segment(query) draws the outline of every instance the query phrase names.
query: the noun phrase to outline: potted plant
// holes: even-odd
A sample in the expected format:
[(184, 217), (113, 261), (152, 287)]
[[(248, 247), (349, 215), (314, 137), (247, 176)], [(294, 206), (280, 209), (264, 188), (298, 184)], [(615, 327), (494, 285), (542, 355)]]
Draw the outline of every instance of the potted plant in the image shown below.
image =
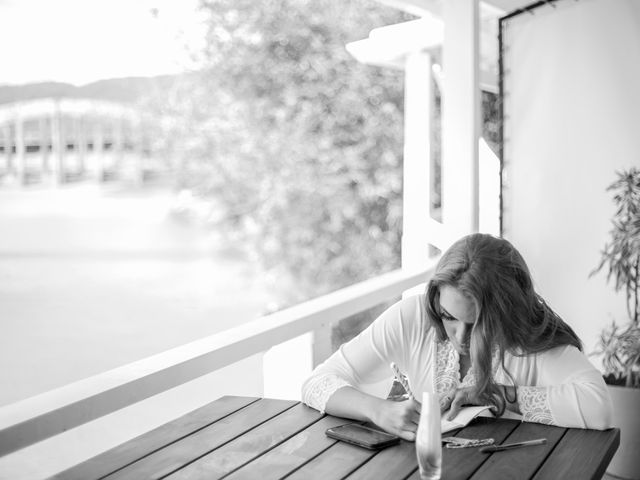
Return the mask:
[(627, 387), (640, 388), (640, 373), (638, 368), (640, 364), (640, 328), (637, 323), (631, 323), (622, 328), (613, 321), (610, 325), (601, 332), (597, 347), (592, 355), (601, 355), (605, 373), (604, 377), (607, 384)]
[(615, 291), (625, 291), (627, 310), (630, 319), (620, 326), (614, 321), (602, 331), (594, 355), (601, 355), (605, 371), (604, 378), (608, 384), (614, 405), (614, 423), (621, 428), (621, 441), (619, 449), (606, 472), (618, 478), (640, 479), (640, 418), (638, 414), (640, 403), (640, 169), (632, 168), (627, 171), (619, 172), (617, 180), (606, 189), (615, 193), (613, 197), (616, 208), (609, 240), (601, 253), (600, 264), (591, 274), (607, 269), (607, 282), (613, 280)]

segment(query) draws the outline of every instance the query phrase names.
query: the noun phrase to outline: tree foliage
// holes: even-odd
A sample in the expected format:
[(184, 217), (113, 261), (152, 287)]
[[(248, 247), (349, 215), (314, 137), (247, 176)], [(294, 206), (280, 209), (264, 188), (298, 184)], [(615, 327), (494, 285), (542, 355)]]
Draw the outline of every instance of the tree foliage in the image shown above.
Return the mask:
[(273, 280), (282, 307), (397, 267), (400, 258), (403, 121), (403, 73), (359, 64), (344, 48), (348, 42), (365, 38), (372, 28), (407, 20), (400, 13), (367, 0), (334, 1), (270, 0), (259, 2), (247, 0), (205, 0), (202, 5), (207, 21), (206, 47), (198, 56), (202, 68), (183, 78), (158, 107), (169, 119), (163, 149), (179, 159), (181, 188), (188, 189), (211, 206), (211, 226), (252, 250)]

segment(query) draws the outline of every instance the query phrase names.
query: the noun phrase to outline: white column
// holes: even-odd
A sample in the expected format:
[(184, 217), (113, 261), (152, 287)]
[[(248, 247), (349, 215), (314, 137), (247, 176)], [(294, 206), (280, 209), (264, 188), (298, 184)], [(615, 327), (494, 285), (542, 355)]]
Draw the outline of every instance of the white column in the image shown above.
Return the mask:
[(125, 154), (125, 120), (121, 117), (115, 117), (113, 120), (113, 133), (111, 151), (112, 160), (111, 167), (119, 178), (123, 174)]
[(48, 129), (47, 119), (45, 116), (41, 116), (38, 120), (38, 134), (39, 152), (41, 159), (41, 174), (42, 181), (49, 173), (49, 160), (48, 162), (49, 154), (48, 148), (49, 142), (49, 137), (50, 137)]
[(445, 31), (443, 49), (443, 60), (444, 88), (442, 102), (442, 200), (443, 222), (453, 239), (468, 233), (478, 231), (478, 147), (480, 126), (479, 51), (479, 9), (477, 0), (447, 0), (443, 5), (443, 16), (445, 24)]
[(333, 323), (328, 321), (317, 326), (313, 332), (312, 347), (313, 350), (312, 355), (313, 368), (323, 362), (333, 353), (331, 340), (333, 328)]
[(16, 148), (15, 156), (16, 160), (15, 167), (16, 165), (16, 176), (18, 181), (22, 184), (26, 184), (26, 156), (24, 124), (24, 119), (18, 114), (15, 120), (15, 136), (14, 141)]
[(134, 184), (139, 187), (143, 185), (144, 181), (144, 146), (143, 123), (141, 118), (137, 117), (132, 119), (130, 124), (132, 147), (132, 154), (134, 165)]
[(85, 119), (83, 115), (79, 114), (74, 119), (74, 153), (77, 160), (77, 164), (78, 170), (81, 176), (84, 176), (86, 172), (86, 148)]
[(92, 142), (93, 146), (92, 153), (92, 160), (95, 166), (95, 172), (96, 178), (99, 183), (104, 180), (104, 171), (105, 167), (104, 156), (105, 155), (104, 148), (104, 127), (102, 118), (98, 117), (97, 119), (94, 119), (92, 131)]
[(12, 123), (8, 122), (3, 125), (3, 135), (4, 149), (4, 153), (6, 157), (6, 170), (7, 174), (12, 175), (13, 171), (13, 141), (11, 124)]
[(51, 120), (52, 163), (51, 164), (54, 184), (60, 184), (65, 182), (64, 173), (64, 156), (66, 149), (66, 143), (64, 139), (63, 124), (59, 104), (57, 101), (52, 115)]
[(327, 358), (314, 362), (313, 357), (313, 342), (311, 332), (274, 346), (265, 353), (263, 359), (263, 389), (265, 397), (287, 399), (299, 399), (302, 384), (311, 373), (314, 366)]
[(402, 269), (418, 269), (425, 265), (429, 256), (429, 231), (431, 187), (431, 118), (433, 107), (433, 98), (431, 74), (431, 57), (428, 52), (418, 51), (407, 55), (405, 67), (405, 112), (403, 178), (403, 204)]

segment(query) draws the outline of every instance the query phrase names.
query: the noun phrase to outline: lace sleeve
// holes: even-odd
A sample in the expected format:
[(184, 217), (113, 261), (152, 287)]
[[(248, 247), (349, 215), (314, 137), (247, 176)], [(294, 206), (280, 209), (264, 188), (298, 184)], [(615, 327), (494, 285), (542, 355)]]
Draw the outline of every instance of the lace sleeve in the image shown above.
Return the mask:
[(523, 416), (523, 421), (547, 424), (556, 424), (552, 415), (548, 395), (548, 391), (547, 387), (521, 386), (517, 388), (517, 394), (520, 410)]
[(339, 388), (346, 386), (352, 386), (346, 380), (334, 374), (325, 374), (312, 377), (308, 379), (303, 388), (302, 395), (302, 402), (324, 414), (327, 401)]

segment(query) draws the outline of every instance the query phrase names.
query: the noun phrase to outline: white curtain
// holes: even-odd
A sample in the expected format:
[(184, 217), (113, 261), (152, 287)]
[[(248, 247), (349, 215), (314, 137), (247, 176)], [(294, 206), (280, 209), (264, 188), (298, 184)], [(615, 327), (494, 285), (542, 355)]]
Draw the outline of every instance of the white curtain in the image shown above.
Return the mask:
[(504, 84), (503, 233), (520, 249), (532, 270), (539, 291), (583, 339), (587, 351), (593, 350), (598, 332), (612, 317), (624, 322), (627, 318), (623, 297), (612, 293), (612, 287), (605, 284), (605, 274), (589, 279), (589, 272), (598, 264), (600, 251), (606, 242), (614, 209), (611, 196), (605, 189), (615, 178), (615, 171), (640, 165), (640, 0), (561, 0), (518, 15), (504, 21), (503, 38)]

